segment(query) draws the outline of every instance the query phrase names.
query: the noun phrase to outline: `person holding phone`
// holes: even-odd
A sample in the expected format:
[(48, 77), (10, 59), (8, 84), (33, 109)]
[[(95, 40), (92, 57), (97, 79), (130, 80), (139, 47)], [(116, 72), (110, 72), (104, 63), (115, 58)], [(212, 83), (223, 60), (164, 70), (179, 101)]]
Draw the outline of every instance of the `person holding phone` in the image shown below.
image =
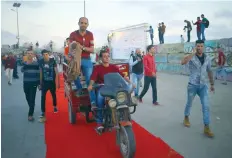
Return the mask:
[(189, 122), (190, 111), (194, 97), (197, 95), (199, 96), (201, 101), (202, 107), (203, 116), (204, 128), (204, 134), (209, 137), (213, 137), (214, 135), (212, 131), (210, 130), (209, 126), (210, 122), (209, 103), (209, 96), (207, 82), (208, 84), (208, 79), (209, 77), (210, 85), (210, 90), (214, 92), (214, 84), (213, 73), (211, 67), (211, 60), (209, 56), (208, 56), (203, 52), (204, 48), (204, 41), (202, 40), (197, 40), (196, 43), (196, 51), (193, 53), (183, 58), (181, 62), (182, 65), (188, 64), (188, 66), (190, 73), (189, 80), (187, 88), (187, 102), (185, 108), (184, 115), (185, 115), (183, 124), (187, 127), (190, 127), (190, 120)]

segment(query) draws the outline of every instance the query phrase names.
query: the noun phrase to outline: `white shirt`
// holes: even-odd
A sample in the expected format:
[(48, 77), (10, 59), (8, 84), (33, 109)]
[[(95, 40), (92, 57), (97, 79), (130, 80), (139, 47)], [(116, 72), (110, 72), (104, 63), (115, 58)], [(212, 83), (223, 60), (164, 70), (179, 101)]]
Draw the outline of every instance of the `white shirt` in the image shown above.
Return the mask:
[(95, 53), (91, 53), (90, 56), (92, 63), (95, 63), (96, 61), (96, 54)]
[(181, 37), (181, 43), (185, 43), (183, 42), (185, 41), (183, 37)]
[(49, 58), (54, 58), (54, 55), (50, 55)]

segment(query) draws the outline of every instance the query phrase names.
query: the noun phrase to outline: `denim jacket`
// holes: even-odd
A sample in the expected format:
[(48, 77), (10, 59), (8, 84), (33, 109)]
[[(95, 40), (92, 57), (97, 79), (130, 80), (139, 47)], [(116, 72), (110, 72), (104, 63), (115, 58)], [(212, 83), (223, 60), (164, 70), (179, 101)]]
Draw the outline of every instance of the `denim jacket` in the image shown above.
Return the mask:
[(210, 57), (205, 54), (204, 55), (204, 64), (202, 65), (200, 61), (196, 55), (195, 54), (189, 62), (188, 65), (190, 74), (189, 79), (189, 83), (195, 85), (206, 85), (208, 82), (208, 72), (211, 71), (211, 61)]

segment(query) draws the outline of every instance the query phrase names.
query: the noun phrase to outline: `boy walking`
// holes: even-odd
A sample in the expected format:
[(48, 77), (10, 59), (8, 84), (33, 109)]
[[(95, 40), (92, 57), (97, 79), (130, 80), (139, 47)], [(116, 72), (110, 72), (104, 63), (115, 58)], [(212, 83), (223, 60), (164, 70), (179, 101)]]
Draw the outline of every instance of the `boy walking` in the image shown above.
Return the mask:
[(22, 67), (21, 70), (23, 73), (23, 87), (27, 102), (29, 106), (28, 119), (28, 121), (32, 121), (35, 119), (33, 118), (35, 103), (35, 99), (36, 95), (37, 87), (39, 84), (39, 65), (37, 61), (33, 61), (33, 51), (29, 50), (27, 52), (27, 56), (28, 60), (25, 62), (24, 62)]
[(49, 51), (45, 50), (42, 50), (41, 54), (42, 52), (43, 57), (40, 62), (40, 80), (41, 98), (41, 109), (42, 113), (40, 117), (39, 122), (45, 122), (46, 120), (45, 114), (45, 110), (46, 94), (48, 90), (50, 91), (53, 99), (54, 113), (56, 113), (58, 112), (57, 107), (56, 88), (56, 87), (59, 88), (60, 87), (60, 83), (58, 73), (57, 65), (55, 60), (51, 58), (49, 58)]

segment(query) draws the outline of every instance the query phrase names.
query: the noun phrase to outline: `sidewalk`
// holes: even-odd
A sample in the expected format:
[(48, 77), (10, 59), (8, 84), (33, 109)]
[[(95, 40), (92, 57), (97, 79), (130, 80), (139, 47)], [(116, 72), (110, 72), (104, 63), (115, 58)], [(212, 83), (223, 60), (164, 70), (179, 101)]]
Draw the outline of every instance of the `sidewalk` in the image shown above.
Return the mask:
[(1, 95), (2, 99), (1, 106), (1, 120), (2, 118), (1, 127), (1, 140), (2, 158), (45, 158), (46, 148), (44, 138), (44, 125), (37, 122), (38, 117), (40, 114), (40, 91), (37, 91), (35, 111), (35, 123), (28, 122), (27, 117), (28, 107), (23, 90), (22, 75), (18, 70), (20, 79), (18, 80), (13, 80), (12, 86), (8, 86), (6, 77), (2, 71), (1, 86), (2, 86), (1, 90), (2, 94)]
[(170, 74), (162, 73), (158, 73), (157, 81), (158, 93), (158, 100), (161, 105), (156, 107), (152, 106), (152, 100), (151, 87), (143, 99), (143, 104), (140, 104), (136, 112), (133, 116), (136, 121), (156, 136), (160, 137), (173, 148), (187, 158), (231, 158), (232, 156), (231, 148), (232, 144), (232, 95), (232, 83), (230, 82), (226, 85), (222, 85), (220, 80), (215, 82), (215, 94), (210, 93), (211, 119), (211, 123), (212, 129), (215, 134), (215, 139), (210, 139), (203, 136), (203, 124), (201, 106), (199, 98), (196, 96), (192, 107), (190, 119), (192, 127), (188, 128), (183, 127), (182, 123), (184, 116), (184, 108), (186, 103), (187, 91), (188, 76)]

